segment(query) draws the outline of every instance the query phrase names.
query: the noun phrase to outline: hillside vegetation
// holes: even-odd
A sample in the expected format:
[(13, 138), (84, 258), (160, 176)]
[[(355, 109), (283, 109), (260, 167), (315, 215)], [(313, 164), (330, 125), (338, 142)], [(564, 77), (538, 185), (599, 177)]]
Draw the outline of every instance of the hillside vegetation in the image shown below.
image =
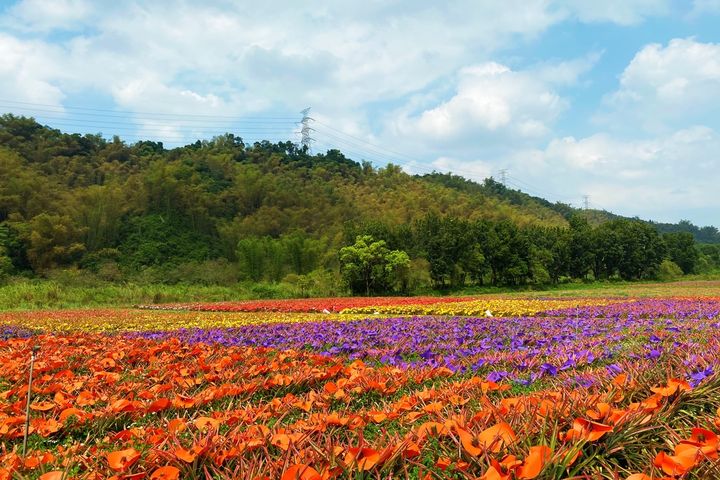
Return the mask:
[[(370, 163), (352, 161), (336, 150), (311, 155), (290, 142), (246, 144), (232, 133), (167, 151), (161, 143), (144, 141), (128, 145), (117, 137), (108, 142), (99, 135), (66, 134), (23, 117), (0, 116), (0, 277), (70, 278), (77, 275), (108, 282), (233, 284), (243, 280), (256, 283), (285, 281), (309, 295), (340, 288), (340, 249), (354, 244), (359, 235), (372, 235), (371, 242), (382, 240), (387, 248), (407, 252), (409, 261), (383, 283), (385, 289), (411, 290), (428, 287), (457, 287), (468, 283), (510, 285), (561, 281), (565, 278), (621, 277), (631, 279), (658, 276), (663, 259), (673, 260), (687, 273), (713, 267), (718, 249), (700, 250), (687, 266), (671, 255), (657, 228), (632, 227), (658, 244), (650, 265), (635, 265), (629, 274), (600, 256), (598, 241), (587, 243), (587, 265), (572, 266), (573, 248), (586, 248), (571, 239), (611, 224), (607, 231), (622, 237), (626, 225), (644, 222), (611, 223), (609, 214), (595, 211), (589, 223), (581, 217), (587, 213), (508, 189), (490, 178), (481, 184), (449, 174), (410, 176), (393, 164), (375, 169)], [(711, 240), (718, 230), (701, 232)], [(499, 257), (492, 252), (511, 247)]]

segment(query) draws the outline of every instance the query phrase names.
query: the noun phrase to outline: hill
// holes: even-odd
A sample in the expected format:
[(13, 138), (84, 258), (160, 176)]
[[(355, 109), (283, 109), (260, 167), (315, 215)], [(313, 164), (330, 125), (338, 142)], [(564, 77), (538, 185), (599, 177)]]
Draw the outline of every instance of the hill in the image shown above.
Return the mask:
[(370, 163), (353, 161), (336, 150), (311, 155), (290, 142), (246, 144), (232, 133), (169, 150), (158, 142), (141, 141), (130, 145), (115, 137), (111, 142), (98, 135), (67, 134), (27, 118), (8, 115), (0, 116), (0, 252), (6, 272), (46, 275), (56, 269), (80, 268), (110, 280), (138, 279), (173, 282), (189, 279), (211, 282), (228, 282), (243, 278), (277, 281), (289, 274), (304, 275), (319, 269), (328, 271), (337, 267), (337, 252), (358, 234), (373, 233), (393, 247), (403, 247), (415, 257), (425, 256), (418, 245), (408, 245), (409, 231), (428, 217), (451, 218), (466, 222), (506, 222), (520, 228), (567, 229), (573, 216), (595, 214), (591, 226), (616, 217), (606, 212), (584, 212), (507, 188), (490, 178), (481, 184), (451, 174), (409, 175), (393, 164), (375, 169)]

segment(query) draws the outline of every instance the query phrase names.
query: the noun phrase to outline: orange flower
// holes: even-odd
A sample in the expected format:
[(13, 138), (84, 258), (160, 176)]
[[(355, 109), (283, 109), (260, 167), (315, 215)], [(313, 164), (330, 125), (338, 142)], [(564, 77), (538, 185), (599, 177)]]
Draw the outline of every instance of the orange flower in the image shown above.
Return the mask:
[(41, 402), (37, 402), (33, 403), (30, 405), (30, 409), (37, 411), (47, 411), (52, 409), (56, 407), (55, 403), (47, 401), (43, 401)]
[(196, 402), (195, 398), (187, 396), (180, 395), (176, 395), (176, 396), (172, 402), (172, 405), (177, 408), (190, 408), (194, 406)]
[(661, 468), (666, 474), (673, 476), (683, 475), (693, 467), (695, 466), (697, 459), (697, 449), (681, 450), (681, 454), (672, 456), (667, 454), (664, 452), (660, 452), (653, 461), (653, 464), (657, 467)]
[(292, 438), (288, 434), (282, 433), (277, 433), (272, 436), (270, 443), (284, 451), (288, 450), (292, 442)]
[(65, 472), (63, 471), (56, 470), (54, 471), (48, 472), (44, 474), (39, 477), (39, 480), (63, 480), (65, 477)]
[(130, 449), (121, 450), (109, 453), (105, 456), (111, 469), (118, 471), (124, 471), (140, 459), (141, 453), (133, 448), (128, 448)]
[(151, 480), (178, 480), (180, 477), (180, 470), (173, 466), (165, 466), (157, 469), (153, 472), (151, 476)]
[(150, 413), (158, 412), (166, 409), (170, 407), (171, 403), (168, 398), (161, 398), (154, 401), (148, 405), (147, 410)]
[(608, 432), (613, 430), (613, 427), (611, 426), (581, 418), (576, 418), (573, 424), (573, 428), (566, 433), (566, 440), (586, 440), (592, 442), (598, 440)]
[(180, 418), (172, 419), (168, 424), (168, 429), (169, 433), (174, 434), (184, 431), (187, 428), (184, 420)]
[(193, 463), (198, 455), (193, 452), (181, 447), (176, 447), (173, 453), (175, 457), (187, 463)]
[(420, 447), (416, 443), (409, 441), (405, 441), (401, 448), (403, 457), (407, 459), (418, 457), (420, 454)]
[(309, 466), (305, 464), (297, 464), (292, 466), (283, 473), (281, 480), (322, 480), (322, 478), (316, 470)]
[(61, 423), (65, 423), (69, 418), (74, 417), (81, 421), (87, 416), (83, 411), (73, 407), (71, 407), (63, 410), (60, 414), (59, 419)]
[(371, 469), (379, 463), (381, 457), (379, 452), (370, 448), (348, 448), (343, 462), (347, 465), (355, 465), (359, 471), (366, 471)]
[(423, 411), (427, 413), (435, 413), (439, 414), (442, 411), (443, 407), (442, 403), (438, 402), (433, 402), (423, 407)]
[(381, 423), (387, 419), (388, 417), (385, 413), (381, 412), (369, 412), (368, 415), (370, 420), (374, 423)]
[(691, 388), (687, 381), (680, 379), (669, 379), (666, 387), (657, 387), (651, 388), (651, 392), (652, 391), (663, 397), (668, 397), (674, 395), (676, 392), (687, 391), (691, 390)]
[(681, 441), (676, 448), (676, 455), (677, 453), (677, 448), (681, 445), (685, 445), (697, 447), (702, 453), (709, 458), (714, 459), (718, 459), (718, 448), (719, 444), (718, 437), (714, 432), (700, 428), (693, 428), (691, 432), (691, 438), (688, 440)]
[[(491, 465), (485, 473), (480, 478), (480, 480), (511, 480), (511, 473), (503, 473), (501, 468), (496, 465)], [(496, 461), (493, 462), (497, 463)]]
[(485, 430), (476, 437), (466, 430), (458, 428), (458, 434), (465, 451), (472, 456), (480, 456), (485, 450), (495, 453), (499, 452), (502, 448), (515, 442), (517, 438), (510, 426), (506, 422), (501, 422), (496, 425)]
[(550, 448), (546, 446), (535, 446), (530, 447), (530, 451), (523, 464), (519, 469), (517, 473), (517, 479), (533, 479), (538, 476), (549, 459), (552, 452)]
[(212, 430), (217, 431), (220, 425), (220, 421), (211, 417), (207, 417), (203, 416), (198, 418), (193, 422), (197, 429), (202, 431), (206, 430)]
[(423, 438), (427, 436), (437, 436), (446, 435), (448, 432), (448, 428), (444, 424), (437, 422), (429, 421), (424, 423), (418, 427), (417, 432), (418, 437)]

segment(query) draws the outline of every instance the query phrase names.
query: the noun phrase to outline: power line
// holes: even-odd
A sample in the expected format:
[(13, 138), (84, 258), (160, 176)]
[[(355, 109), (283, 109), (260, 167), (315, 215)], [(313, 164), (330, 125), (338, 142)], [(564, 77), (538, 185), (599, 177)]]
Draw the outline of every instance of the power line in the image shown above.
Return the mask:
[(542, 190), (531, 184), (525, 181), (511, 175), (507, 177), (511, 179), (511, 183), (518, 182), (525, 186), (521, 186), (515, 185), (524, 190), (532, 189), (541, 196), (546, 199), (554, 198), (558, 200), (569, 200), (575, 197), (568, 197), (557, 194), (553, 192), (546, 191), (544, 187), (542, 187)]
[[(333, 138), (339, 142), (355, 146), (364, 150), (373, 152), (373, 156), (387, 159), (385, 161), (426, 174), (437, 172), (441, 170), (435, 167), (429, 168), (423, 168), (417, 163), (417, 159), (390, 149), (374, 144), (356, 136), (345, 133), (319, 121), (315, 121), (324, 127), (316, 127), (316, 132), (321, 135)], [(471, 172), (453, 168), (450, 173), (459, 174), (472, 178), (477, 176), (477, 172)], [(326, 131), (325, 128), (333, 131), (347, 138), (339, 137)], [(399, 157), (406, 159), (404, 163)]]
[(314, 130), (317, 132), (323, 136), (323, 137), (335, 139), (336, 142), (343, 145), (347, 145), (353, 148), (358, 148), (367, 152), (371, 152), (371, 157), (382, 158), (385, 162), (390, 163), (397, 163), (404, 167), (405, 165), (398, 162), (396, 158), (389, 156), (385, 153), (365, 146), (360, 143), (330, 134), (321, 130)]
[[(296, 117), (288, 116), (269, 116), (253, 117), (241, 115), (195, 114), (184, 113), (178, 114), (174, 113), (158, 112), (129, 111), (125, 110), (93, 108), (67, 105), (58, 106), (58, 105), (47, 104), (15, 101), (13, 100), (0, 99), (0, 104), (10, 103), (8, 104), (24, 105), (44, 107), (51, 107), (55, 109), (49, 111), (56, 113), (63, 113), (67, 110), (75, 110), (95, 112), (123, 113), (129, 115), (145, 115), (169, 117), (177, 116), (186, 117), (213, 118), (225, 118), (229, 119), (242, 118), (267, 119), (271, 118), (287, 120), (292, 120)], [(14, 107), (19, 109), (23, 107)]]
[(316, 123), (345, 136), (361, 142), (378, 149), (382, 150), (391, 154), (397, 156), (403, 157), (410, 161), (415, 162), (416, 158), (406, 155), (384, 147), (371, 143), (366, 140), (344, 132), (320, 121), (316, 120)]
[(227, 126), (229, 128), (215, 128), (211, 130), (207, 130), (198, 128), (179, 127), (172, 124), (153, 126), (139, 125), (133, 126), (129, 124), (124, 124), (124, 126), (116, 126), (104, 124), (85, 125), (72, 122), (52, 122), (53, 126), (90, 128), (95, 129), (95, 131), (106, 129), (114, 131), (144, 131), (149, 133), (156, 132), (164, 133), (170, 131), (179, 133), (216, 135), (220, 132), (248, 131), (272, 133), (292, 133), (292, 124), (288, 124), (288, 128), (257, 126), (241, 126), (237, 127)]
[[(275, 118), (266, 119), (248, 118), (249, 117), (242, 118), (238, 117), (232, 120), (218, 119), (188, 119), (179, 114), (174, 118), (151, 118), (138, 115), (133, 116), (89, 113), (85, 112), (63, 112), (5, 105), (0, 103), (0, 108), (7, 108), (16, 111), (21, 110), (23, 115), (30, 115), (55, 120), (66, 120), (70, 119), (80, 122), (96, 122), (101, 121), (105, 123), (128, 123), (177, 122), (191, 125), (196, 124), (200, 125), (217, 124), (222, 125), (240, 123), (263, 124), (271, 125), (293, 123), (290, 119), (282, 120)], [(115, 119), (121, 120), (116, 122)]]

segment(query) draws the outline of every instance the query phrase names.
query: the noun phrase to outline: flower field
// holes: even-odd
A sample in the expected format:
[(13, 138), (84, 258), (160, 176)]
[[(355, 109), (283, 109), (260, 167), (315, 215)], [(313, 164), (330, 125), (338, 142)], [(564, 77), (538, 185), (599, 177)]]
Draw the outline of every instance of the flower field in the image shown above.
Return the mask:
[(535, 299), (485, 298), (481, 300), (463, 297), (355, 297), (349, 298), (305, 299), (293, 300), (263, 300), (240, 302), (230, 302), (179, 304), (140, 305), (136, 308), (144, 310), (193, 311), (212, 312), (268, 312), (333, 313), (371, 315), (377, 314), (388, 315), (448, 315), (467, 316), (491, 314), (495, 316), (507, 316), (533, 314), (551, 309), (571, 308), (590, 305), (598, 306), (621, 301), (617, 299), (585, 298), (562, 299)]
[(141, 305), (137, 307), (143, 309), (208, 311), (225, 312), (260, 312), (264, 311), (277, 312), (321, 312), (325, 311), (338, 313), (346, 309), (382, 306), (421, 305), (461, 302), (472, 298), (467, 297), (341, 297), (339, 298), (313, 298), (282, 300), (259, 300), (235, 302), (162, 304), (158, 305)]
[[(176, 479), (183, 478), (316, 479), (342, 478), (501, 479), (565, 478), (650, 479), (720, 478), (719, 450), (720, 414), (720, 298), (686, 296), (638, 299), (494, 299), (439, 303), (403, 301), (351, 307), (375, 309), (351, 314), (293, 313), (282, 311), (223, 311), (89, 310), (3, 313), (0, 321), (0, 478)], [(34, 366), (27, 452), (22, 453), (30, 355), (34, 346), (40, 346)], [(343, 312), (352, 302), (340, 300)], [(467, 309), (476, 303), (478, 314)], [(494, 317), (481, 315), (490, 308)]]

